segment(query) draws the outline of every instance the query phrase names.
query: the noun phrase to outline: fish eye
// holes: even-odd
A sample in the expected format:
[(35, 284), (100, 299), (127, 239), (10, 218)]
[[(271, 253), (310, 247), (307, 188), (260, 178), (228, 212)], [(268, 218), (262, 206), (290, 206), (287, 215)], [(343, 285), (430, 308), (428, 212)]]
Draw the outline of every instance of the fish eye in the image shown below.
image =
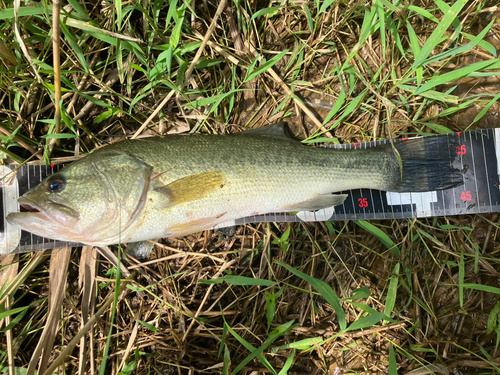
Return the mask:
[(46, 186), (51, 192), (55, 193), (59, 192), (64, 189), (65, 185), (65, 183), (62, 179), (58, 178), (54, 178), (47, 181)]

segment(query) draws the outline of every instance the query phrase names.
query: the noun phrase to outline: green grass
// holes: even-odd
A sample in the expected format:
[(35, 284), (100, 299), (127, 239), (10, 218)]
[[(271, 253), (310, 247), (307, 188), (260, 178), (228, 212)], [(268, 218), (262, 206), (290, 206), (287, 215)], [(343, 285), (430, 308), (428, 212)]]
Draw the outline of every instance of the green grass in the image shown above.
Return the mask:
[[(122, 267), (135, 271), (127, 279), (93, 249), (74, 250), (63, 277), (50, 270), (48, 257), (39, 253), (2, 259), (0, 299), (0, 371), (23, 374), (28, 367), (41, 373), (63, 370), (67, 373), (149, 373), (169, 371), (234, 374), (255, 371), (283, 374), (292, 372), (403, 373), (426, 366), (430, 372), (467, 368), (481, 374), (499, 373), (498, 242), (498, 214), (417, 220), (261, 225), (240, 227), (236, 235), (228, 238), (210, 231), (176, 239), (165, 239), (155, 246), (152, 260), (141, 264), (127, 258)], [(152, 2), (69, 2), (61, 10), (60, 66), (53, 66), (53, 6), (43, 2), (24, 3), (17, 9), (12, 1), (3, 2), (0, 11), (0, 157), (6, 164), (36, 159), (53, 161), (60, 157), (86, 154), (96, 147), (125, 138), (176, 132), (226, 134), (285, 120), (305, 143), (370, 141), (375, 139), (451, 132), (491, 126), (499, 109), (498, 94), (500, 15), (492, 2), (440, 1), (421, 3), (403, 1), (225, 2), (156, 1)], [(67, 281), (63, 302), (48, 308), (55, 286)], [(60, 130), (57, 125), (55, 75), (61, 72)], [(40, 353), (40, 338), (50, 336), (49, 351)]]

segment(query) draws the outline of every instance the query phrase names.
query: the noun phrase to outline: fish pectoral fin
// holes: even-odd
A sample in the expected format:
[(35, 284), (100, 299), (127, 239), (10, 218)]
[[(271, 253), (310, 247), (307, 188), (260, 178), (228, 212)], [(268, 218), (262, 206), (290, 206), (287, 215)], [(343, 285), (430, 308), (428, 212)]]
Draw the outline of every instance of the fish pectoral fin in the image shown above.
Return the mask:
[(325, 208), (340, 205), (344, 202), (348, 195), (346, 194), (321, 194), (309, 200), (288, 206), (284, 207), (283, 211), (287, 212), (308, 211), (314, 211)]
[(168, 205), (170, 206), (203, 198), (213, 192), (224, 187), (225, 183), (223, 174), (216, 171), (205, 172), (185, 177), (172, 182), (166, 185), (160, 186), (155, 186), (154, 190), (159, 192), (168, 197)]

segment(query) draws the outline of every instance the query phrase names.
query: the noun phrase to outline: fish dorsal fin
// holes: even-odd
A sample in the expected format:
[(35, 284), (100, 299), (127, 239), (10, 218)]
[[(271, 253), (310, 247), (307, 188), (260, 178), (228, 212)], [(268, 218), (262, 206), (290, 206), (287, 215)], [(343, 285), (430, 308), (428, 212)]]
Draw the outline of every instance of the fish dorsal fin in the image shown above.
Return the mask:
[(184, 177), (162, 186), (155, 186), (154, 190), (158, 191), (168, 197), (168, 205), (171, 206), (177, 204), (196, 200), (205, 197), (217, 189), (221, 189), (224, 185), (224, 177), (220, 172), (214, 171), (209, 172), (204, 172)]
[(237, 133), (234, 135), (241, 136), (249, 136), (258, 137), (262, 136), (267, 137), (272, 137), (289, 141), (293, 141), (299, 143), (294, 137), (286, 122), (277, 123), (259, 128), (246, 130), (242, 132)]
[(306, 211), (314, 211), (325, 208), (335, 206), (342, 204), (347, 197), (347, 194), (321, 194), (309, 200), (295, 204), (285, 207), (281, 210), (287, 212)]

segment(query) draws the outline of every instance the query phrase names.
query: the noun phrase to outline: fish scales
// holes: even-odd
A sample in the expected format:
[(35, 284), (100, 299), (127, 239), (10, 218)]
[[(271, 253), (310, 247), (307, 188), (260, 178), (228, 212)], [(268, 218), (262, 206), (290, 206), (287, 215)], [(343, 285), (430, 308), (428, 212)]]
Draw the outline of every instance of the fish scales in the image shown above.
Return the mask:
[(341, 204), (346, 196), (334, 193), (349, 189), (366, 188), (396, 191), (423, 191), (448, 188), (461, 183), (462, 177), (458, 169), (454, 167), (456, 146), (453, 139), (438, 137), (440, 143), (425, 151), (421, 140), (398, 142), (395, 147), (401, 158), (401, 166), (391, 145), (358, 151), (336, 150), (305, 146), (286, 136), (283, 123), (228, 136), (176, 135), (119, 142), (96, 151), (44, 180), (41, 185), (27, 192), (19, 201), (29, 212), (9, 214), (8, 221), (37, 234), (56, 239), (101, 245), (183, 235), (210, 228), (221, 222), (262, 213), (313, 210)]
[[(303, 146), (297, 143), (284, 142), (280, 140), (251, 137), (215, 136), (173, 136), (168, 139), (148, 139), (117, 144), (117, 148), (127, 150), (129, 154), (153, 167), (153, 173), (160, 173), (159, 179), (164, 186), (185, 177), (208, 172), (220, 172), (224, 178), (220, 187), (201, 199), (195, 199), (171, 207), (159, 208), (152, 205), (145, 220), (146, 227), (159, 226), (174, 227), (192, 217), (199, 218), (213, 218), (221, 215), (220, 222), (258, 213), (282, 211), (284, 207), (293, 207), (293, 203), (298, 203), (312, 199), (318, 195), (359, 187), (383, 188), (388, 186), (385, 175), (381, 172), (380, 165), (384, 165), (388, 156), (368, 151), (355, 153)], [(181, 230), (177, 233), (164, 233), (159, 237), (183, 234)], [(179, 155), (183, 155), (182, 162), (179, 162)], [(161, 224), (158, 220), (158, 214), (161, 218)]]

